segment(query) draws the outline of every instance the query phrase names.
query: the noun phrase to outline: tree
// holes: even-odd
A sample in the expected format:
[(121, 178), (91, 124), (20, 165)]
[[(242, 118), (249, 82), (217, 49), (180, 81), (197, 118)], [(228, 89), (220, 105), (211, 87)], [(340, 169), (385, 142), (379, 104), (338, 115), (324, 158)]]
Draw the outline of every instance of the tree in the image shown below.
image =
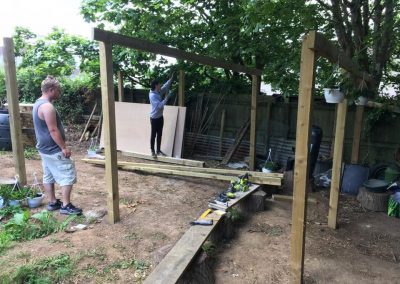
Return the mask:
[(368, 87), (376, 94), (382, 81), (386, 83), (391, 82), (395, 82), (396, 75), (392, 73), (397, 69), (393, 68), (399, 64), (399, 52), (394, 52), (399, 50), (400, 28), (399, 7), (399, 2), (394, 0), (321, 0), (317, 0), (320, 5), (326, 12), (325, 17), (328, 24), (324, 29), (329, 30), (334, 29), (339, 44), (341, 48), (349, 57), (354, 59), (360, 69), (371, 74), (374, 80)]
[[(100, 28), (112, 26), (116, 32), (176, 47), (187, 51), (194, 52), (265, 70), (263, 76), (265, 81), (271, 83), (286, 94), (297, 94), (300, 47), (301, 39), (307, 30), (317, 28), (321, 19), (315, 4), (306, 4), (302, 1), (283, 0), (279, 1), (247, 0), (221, 0), (217, 1), (201, 0), (197, 1), (189, 0), (174, 1), (170, 0), (141, 0), (129, 2), (125, 0), (83, 0), (81, 12), (85, 19), (98, 24)], [(179, 67), (184, 67), (187, 74), (187, 86), (193, 84), (200, 88), (210, 89), (210, 85), (221, 84), (225, 87), (229, 86), (248, 91), (249, 81), (245, 76), (234, 72), (179, 62)], [(149, 65), (138, 60), (143, 59), (150, 60), (155, 58), (152, 54), (138, 58), (140, 53), (130, 50), (123, 53), (130, 59), (129, 68), (125, 68), (126, 61), (118, 67), (131, 76), (145, 73)], [(143, 75), (142, 79), (150, 79)], [(163, 64), (157, 64), (160, 69)]]

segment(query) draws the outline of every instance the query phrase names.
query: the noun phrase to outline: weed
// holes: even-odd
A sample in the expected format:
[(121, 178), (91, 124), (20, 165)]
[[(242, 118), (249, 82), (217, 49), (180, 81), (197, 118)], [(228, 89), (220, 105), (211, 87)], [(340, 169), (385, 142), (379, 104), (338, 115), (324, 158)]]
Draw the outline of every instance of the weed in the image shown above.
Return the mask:
[(71, 260), (70, 256), (65, 254), (60, 254), (62, 255), (47, 258), (18, 267), (14, 273), (10, 274), (6, 274), (0, 275), (0, 283), (8, 284), (9, 283), (43, 283), (41, 284), (50, 283), (56, 283), (64, 281), (73, 275), (73, 271), (75, 267), (75, 263)]
[(32, 160), (39, 160), (40, 158), (40, 157), (36, 148), (32, 147), (26, 147), (24, 150), (24, 155), (25, 159)]
[(238, 210), (233, 208), (229, 208), (227, 211), (227, 218), (230, 218), (235, 224), (235, 222), (239, 222), (242, 218)]
[(217, 248), (215, 244), (214, 243), (210, 241), (206, 241), (202, 246), (202, 250), (210, 257), (215, 257), (217, 252), (216, 253), (216, 248)]
[(8, 217), (17, 213), (21, 213), (23, 211), (21, 207), (19, 206), (8, 206), (1, 209), (0, 210), (0, 219)]

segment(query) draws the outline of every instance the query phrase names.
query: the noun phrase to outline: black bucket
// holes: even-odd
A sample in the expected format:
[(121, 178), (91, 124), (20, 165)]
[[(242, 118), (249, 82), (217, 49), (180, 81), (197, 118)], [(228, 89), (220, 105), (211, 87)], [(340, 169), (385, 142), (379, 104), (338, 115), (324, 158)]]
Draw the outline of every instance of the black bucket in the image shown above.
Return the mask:
[(10, 129), (10, 124), (8, 110), (0, 110), (0, 150), (4, 151), (8, 151), (12, 150), (11, 136)]

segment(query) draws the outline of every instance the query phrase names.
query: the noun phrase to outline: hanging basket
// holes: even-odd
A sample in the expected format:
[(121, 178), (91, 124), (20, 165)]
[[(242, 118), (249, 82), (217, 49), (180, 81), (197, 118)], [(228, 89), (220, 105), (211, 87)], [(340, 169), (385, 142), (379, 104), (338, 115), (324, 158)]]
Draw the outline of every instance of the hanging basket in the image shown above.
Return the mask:
[(42, 202), (44, 198), (44, 194), (40, 193), (38, 193), (36, 197), (32, 198), (27, 197), (27, 201), (29, 208), (36, 208), (40, 206), (41, 206)]
[(368, 102), (368, 98), (363, 96), (359, 96), (355, 101), (355, 104), (358, 105), (362, 106), (366, 106)]
[(327, 103), (339, 103), (343, 101), (344, 97), (344, 93), (339, 90), (341, 89), (338, 89), (324, 88), (324, 93), (325, 99)]

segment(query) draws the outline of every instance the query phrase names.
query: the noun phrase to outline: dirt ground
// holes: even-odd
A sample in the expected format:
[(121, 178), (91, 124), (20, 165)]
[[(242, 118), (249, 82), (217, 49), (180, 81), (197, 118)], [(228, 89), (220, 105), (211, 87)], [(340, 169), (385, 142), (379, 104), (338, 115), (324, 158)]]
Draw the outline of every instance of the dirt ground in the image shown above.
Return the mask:
[[(17, 244), (0, 257), (0, 265), (2, 272), (13, 271), (19, 266), (45, 257), (58, 255), (64, 253), (79, 259), (74, 274), (66, 283), (126, 283), (139, 282), (149, 274), (155, 266), (189, 227), (188, 223), (199, 216), (206, 208), (209, 199), (227, 186), (226, 182), (193, 178), (181, 178), (163, 175), (159, 176), (120, 171), (119, 176), (120, 204), (121, 222), (110, 226), (105, 219), (101, 222), (92, 225), (86, 230), (70, 234), (63, 232), (51, 235), (45, 238)], [(400, 220), (388, 217), (383, 213), (368, 212), (362, 209), (353, 197), (340, 196), (339, 229), (333, 231), (327, 227), (328, 199), (328, 191), (321, 191), (310, 194), (318, 199), (317, 205), (308, 205), (308, 218), (306, 236), (305, 283), (400, 283)], [(214, 267), (216, 283), (289, 283), (290, 266), (291, 203), (268, 200), (266, 211), (255, 214), (238, 226), (236, 237), (218, 247)], [(72, 201), (85, 210), (106, 209), (107, 194), (105, 191), (104, 168), (85, 164), (81, 160), (85, 155), (86, 143), (79, 145), (72, 145), (79, 180), (73, 191)], [(12, 155), (3, 153), (0, 157), (1, 171), (0, 177), (12, 177), (14, 173)], [(125, 260), (141, 260), (150, 265), (141, 275), (135, 274), (135, 269), (128, 265), (121, 265)], [(32, 173), (36, 172), (41, 176), (41, 162), (37, 160), (26, 160), (28, 180), (32, 182)]]

